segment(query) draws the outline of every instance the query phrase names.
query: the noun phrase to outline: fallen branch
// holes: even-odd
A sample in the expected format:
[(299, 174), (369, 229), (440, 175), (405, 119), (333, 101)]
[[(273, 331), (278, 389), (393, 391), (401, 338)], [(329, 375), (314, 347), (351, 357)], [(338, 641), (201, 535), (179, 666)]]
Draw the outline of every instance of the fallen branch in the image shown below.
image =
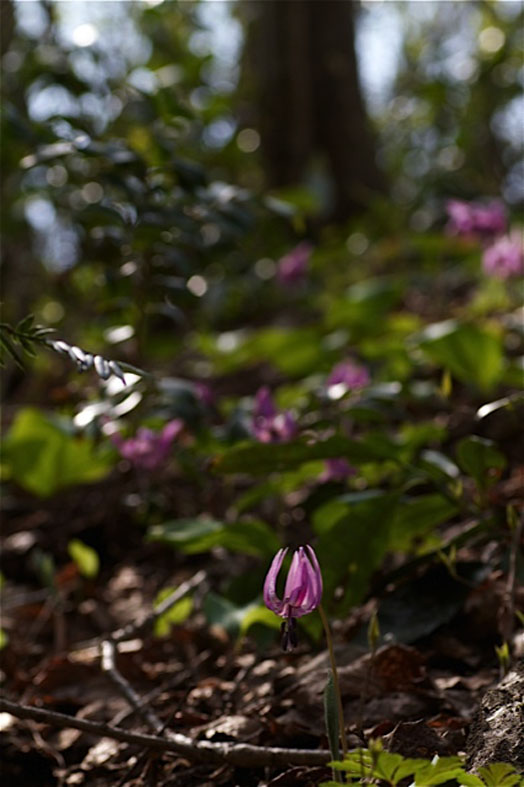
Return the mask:
[(224, 742), (194, 741), (182, 734), (166, 730), (164, 738), (152, 735), (128, 731), (122, 728), (78, 718), (52, 711), (22, 705), (0, 698), (0, 712), (6, 712), (16, 717), (59, 727), (76, 729), (98, 737), (107, 737), (144, 748), (168, 752), (184, 756), (191, 761), (204, 762), (223, 762), (239, 767), (278, 767), (290, 765), (317, 766), (326, 764), (332, 759), (328, 750), (307, 750), (257, 746)]

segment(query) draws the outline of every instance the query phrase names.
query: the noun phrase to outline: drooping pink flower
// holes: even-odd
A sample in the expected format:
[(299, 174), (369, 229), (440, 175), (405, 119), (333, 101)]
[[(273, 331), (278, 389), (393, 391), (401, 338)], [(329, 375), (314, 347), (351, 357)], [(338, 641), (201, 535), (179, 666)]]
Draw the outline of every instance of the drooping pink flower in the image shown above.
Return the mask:
[(452, 199), (447, 202), (446, 207), (449, 219), (448, 226), (448, 231), (452, 234), (470, 237), (475, 237), (484, 241), (506, 231), (507, 221), (504, 206), (498, 199), (488, 203), (468, 202)]
[(253, 413), (253, 432), (257, 440), (264, 443), (279, 442), (285, 442), (290, 440), (297, 435), (298, 429), (295, 419), (290, 411), (278, 412), (276, 408), (270, 392), (268, 388), (264, 386), (257, 391), (255, 398), (255, 407)]
[(347, 359), (336, 364), (330, 373), (326, 381), (326, 385), (328, 389), (328, 394), (335, 393), (337, 399), (348, 391), (361, 389), (370, 384), (370, 376), (367, 368), (357, 363), (350, 359)]
[(521, 275), (524, 273), (524, 237), (521, 232), (515, 231), (510, 234), (500, 237), (484, 250), (482, 258), (482, 262), (483, 270), (487, 275), (503, 279)]
[(284, 619), (282, 626), (282, 645), (284, 650), (291, 650), (297, 643), (295, 619), (310, 613), (318, 606), (321, 600), (323, 587), (321, 570), (314, 550), (308, 544), (306, 547), (301, 547), (294, 553), (286, 581), (283, 598), (279, 598), (276, 591), (276, 583), (287, 549), (280, 549), (275, 556), (268, 571), (264, 584), (263, 595), (265, 605), (276, 614)]
[(277, 266), (277, 280), (284, 285), (294, 285), (304, 280), (312, 251), (312, 246), (308, 242), (303, 241), (279, 260)]
[(140, 427), (137, 431), (135, 436), (125, 439), (118, 433), (111, 435), (110, 439), (116, 447), (123, 458), (128, 460), (136, 469), (150, 471), (157, 469), (167, 462), (170, 454), (172, 444), (184, 428), (184, 423), (179, 419), (174, 419), (165, 425), (161, 432), (157, 432), (145, 427)]
[(350, 465), (346, 458), (341, 457), (339, 458), (333, 458), (325, 460), (325, 467), (324, 471), (318, 479), (320, 483), (325, 483), (333, 481), (337, 482), (344, 481), (349, 477), (356, 474), (355, 468)]

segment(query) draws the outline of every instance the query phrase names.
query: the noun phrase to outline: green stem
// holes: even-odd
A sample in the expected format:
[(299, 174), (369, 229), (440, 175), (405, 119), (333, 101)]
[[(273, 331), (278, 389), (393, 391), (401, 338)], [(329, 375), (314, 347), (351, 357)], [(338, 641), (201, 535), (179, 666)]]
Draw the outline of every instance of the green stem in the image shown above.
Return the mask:
[(333, 686), (337, 700), (339, 724), (339, 730), (341, 742), (342, 754), (343, 760), (348, 752), (347, 738), (346, 738), (344, 718), (338, 675), (331, 632), (328, 620), (321, 604), (317, 607), (324, 628), (333, 678)]

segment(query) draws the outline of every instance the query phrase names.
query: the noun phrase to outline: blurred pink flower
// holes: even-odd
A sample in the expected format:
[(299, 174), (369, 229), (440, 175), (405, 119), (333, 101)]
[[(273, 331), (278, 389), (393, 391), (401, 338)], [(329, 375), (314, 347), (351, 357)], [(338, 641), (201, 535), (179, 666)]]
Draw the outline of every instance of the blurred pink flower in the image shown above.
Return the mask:
[(213, 407), (215, 402), (215, 398), (213, 392), (211, 388), (208, 384), (198, 381), (197, 380), (194, 384), (196, 394), (200, 401), (208, 407)]
[(329, 389), (339, 385), (346, 389), (342, 394), (350, 390), (358, 390), (370, 384), (370, 376), (367, 368), (354, 362), (352, 359), (347, 359), (335, 365), (327, 379), (326, 384)]
[(520, 231), (514, 231), (510, 234), (500, 237), (484, 250), (482, 258), (483, 271), (488, 275), (503, 279), (524, 274), (524, 237)]
[(312, 246), (308, 242), (303, 241), (279, 260), (277, 268), (277, 278), (280, 283), (284, 285), (292, 285), (304, 280), (312, 251)]
[(356, 474), (356, 470), (349, 463), (345, 458), (333, 458), (325, 460), (325, 469), (319, 478), (319, 483), (326, 483), (332, 481), (343, 481)]
[(151, 471), (159, 468), (168, 460), (172, 444), (184, 428), (184, 422), (179, 419), (174, 419), (165, 425), (161, 432), (157, 432), (145, 427), (140, 427), (134, 437), (125, 439), (119, 434), (113, 434), (110, 438), (122, 457), (127, 460), (137, 469)]
[(279, 413), (276, 409), (271, 393), (267, 387), (262, 387), (257, 392), (255, 398), (255, 407), (253, 413), (253, 433), (257, 440), (264, 443), (279, 442), (285, 442), (290, 440), (295, 437), (298, 431), (296, 422), (290, 411)]
[(448, 229), (452, 234), (486, 239), (505, 232), (507, 225), (506, 215), (504, 206), (500, 201), (496, 200), (486, 204), (452, 199), (447, 202), (446, 208), (449, 218)]

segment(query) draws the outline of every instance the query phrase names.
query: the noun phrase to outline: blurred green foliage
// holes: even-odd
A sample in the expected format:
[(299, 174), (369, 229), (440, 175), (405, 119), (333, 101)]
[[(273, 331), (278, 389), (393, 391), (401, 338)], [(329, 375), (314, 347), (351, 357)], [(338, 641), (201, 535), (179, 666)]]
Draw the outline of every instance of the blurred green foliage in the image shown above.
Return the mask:
[[(520, 283), (489, 280), (480, 270), (481, 244), (445, 233), (443, 203), (449, 197), (505, 196), (511, 220), (521, 199), (514, 186), (518, 163), (507, 121), (521, 80), (516, 59), (519, 9), (508, 12), (506, 3), (435, 4), (407, 19), (412, 3), (394, 4), (403, 25), (402, 55), (392, 97), (374, 116), (380, 131), (377, 154), (390, 179), (390, 198), (340, 227), (321, 226), (322, 189), (312, 181), (271, 195), (263, 188), (263, 167), (255, 148), (240, 144), (242, 101), (235, 92), (237, 61), (226, 68), (210, 47), (201, 7), (223, 3), (98, 4), (91, 23), (66, 22), (68, 4), (37, 2), (30, 21), (24, 4), (4, 2), (5, 25), (2, 137), (5, 321), (19, 327), (30, 312), (70, 347), (122, 361), (126, 383), (85, 370), (83, 378), (55, 352), (37, 353), (29, 380), (9, 366), (5, 384), (9, 409), (2, 469), (14, 495), (21, 490), (46, 498), (77, 484), (133, 479), (135, 515), (148, 540), (163, 543), (183, 556), (207, 553), (245, 558), (242, 576), (224, 576), (221, 593), (207, 597), (207, 621), (237, 635), (260, 623), (279, 624), (260, 604), (261, 582), (270, 557), (281, 544), (315, 542), (324, 575), (327, 609), (342, 616), (366, 597), (386, 559), (431, 562), (453, 548), (464, 523), (474, 520), (504, 542), (506, 493), (497, 483), (512, 480), (522, 402), (520, 393), (524, 355)], [(129, 437), (144, 425), (155, 429), (177, 417), (186, 425), (161, 473), (147, 475), (118, 460), (107, 426)], [(262, 385), (271, 387), (279, 411), (290, 410), (299, 434), (288, 442), (260, 443), (253, 437), (253, 397)], [(279, 258), (306, 237), (315, 245), (304, 279), (287, 288), (277, 276)], [(367, 367), (372, 382), (358, 391), (332, 390), (327, 378), (334, 365), (350, 357)], [(326, 460), (344, 458), (353, 466), (347, 478), (325, 478)], [(93, 575), (93, 560), (76, 543), (72, 559)], [(159, 627), (162, 633), (190, 612), (184, 605)], [(460, 35), (468, 27), (468, 50), (460, 50)]]

